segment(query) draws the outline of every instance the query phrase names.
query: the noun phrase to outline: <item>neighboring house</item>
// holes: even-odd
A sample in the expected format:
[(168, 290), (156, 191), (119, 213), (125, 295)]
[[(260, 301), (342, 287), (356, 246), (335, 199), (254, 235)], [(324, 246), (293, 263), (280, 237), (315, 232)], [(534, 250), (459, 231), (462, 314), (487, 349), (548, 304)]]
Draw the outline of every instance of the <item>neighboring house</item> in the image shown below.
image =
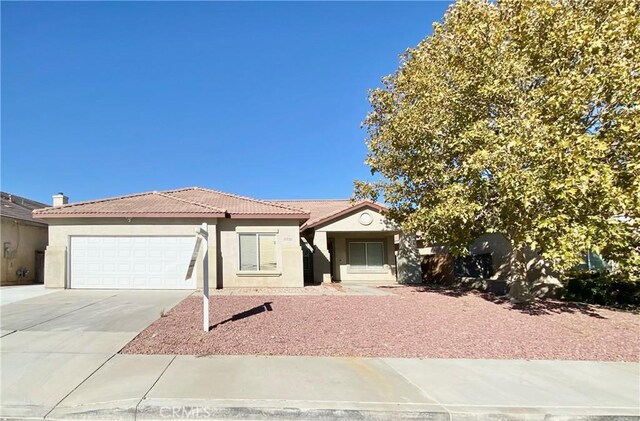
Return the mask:
[[(306, 281), (350, 280), (392, 282), (397, 279), (397, 265), (393, 237), (400, 232), (382, 216), (383, 206), (369, 201), (353, 203), (348, 200), (261, 200), (195, 187), (161, 192), (150, 192), (99, 200), (69, 204), (63, 195), (54, 195), (54, 206), (32, 212), (34, 217), (49, 222), (49, 245), (46, 251), (45, 283), (47, 287), (63, 288), (180, 289), (194, 289), (202, 286), (202, 274), (197, 270), (189, 280), (184, 279), (195, 242), (195, 229), (206, 222), (209, 230), (208, 255), (210, 285), (219, 287), (302, 287)], [(199, 254), (196, 268), (201, 267), (203, 253)]]
[(44, 251), (47, 245), (48, 234), (47, 225), (43, 220), (35, 220), (32, 216), (32, 210), (45, 207), (48, 205), (5, 192), (0, 192), (0, 243), (2, 247), (2, 261), (0, 279), (0, 285), (13, 285), (43, 282), (44, 276)]

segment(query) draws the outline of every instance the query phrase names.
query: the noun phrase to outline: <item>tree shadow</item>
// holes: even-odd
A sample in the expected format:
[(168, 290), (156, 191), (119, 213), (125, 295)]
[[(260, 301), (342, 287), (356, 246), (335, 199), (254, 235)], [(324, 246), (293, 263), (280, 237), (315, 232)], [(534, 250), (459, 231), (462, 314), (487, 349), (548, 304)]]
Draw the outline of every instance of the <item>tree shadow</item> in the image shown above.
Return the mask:
[[(495, 304), (500, 305), (511, 311), (516, 311), (533, 316), (549, 315), (567, 313), (580, 313), (587, 316), (599, 319), (608, 319), (598, 312), (605, 307), (584, 303), (562, 301), (555, 299), (536, 299), (529, 303), (512, 303), (507, 296), (498, 296), (492, 293), (480, 291), (475, 289), (433, 284), (426, 285), (422, 285), (399, 285), (400, 288), (409, 288), (416, 293), (429, 292), (457, 298), (469, 295), (473, 295)], [(611, 308), (611, 310), (620, 310), (615, 308)]]
[(608, 319), (598, 312), (598, 308), (590, 304), (553, 300), (555, 299), (536, 299), (529, 303), (512, 303), (508, 297), (503, 296), (499, 297), (492, 294), (484, 293), (479, 293), (479, 296), (486, 300), (494, 303), (503, 305), (510, 310), (515, 310), (525, 314), (534, 316), (541, 315), (547, 315), (567, 313), (580, 313), (587, 316), (599, 319)]
[(385, 289), (409, 289), (414, 292), (434, 292), (443, 295), (454, 297), (461, 297), (471, 293), (476, 294), (479, 292), (468, 288), (447, 286), (437, 284), (407, 285), (397, 284), (399, 285), (383, 286), (379, 286), (376, 288)]
[(229, 318), (210, 326), (209, 331), (213, 330), (217, 327), (227, 323), (239, 320), (253, 316), (262, 313), (266, 311), (273, 311), (271, 304), (274, 302), (265, 302), (264, 304), (236, 314)]

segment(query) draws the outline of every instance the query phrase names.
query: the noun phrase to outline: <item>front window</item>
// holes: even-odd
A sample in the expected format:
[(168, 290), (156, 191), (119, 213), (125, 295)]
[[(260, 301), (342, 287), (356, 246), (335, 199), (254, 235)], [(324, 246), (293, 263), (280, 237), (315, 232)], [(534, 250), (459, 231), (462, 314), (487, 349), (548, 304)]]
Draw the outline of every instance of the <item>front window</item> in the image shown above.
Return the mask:
[(610, 270), (610, 264), (603, 259), (600, 255), (592, 251), (590, 251), (582, 256), (582, 262), (573, 268), (575, 270), (595, 271), (600, 270)]
[(382, 269), (384, 264), (384, 248), (382, 242), (351, 242), (349, 245), (350, 267), (356, 269)]
[(240, 271), (276, 271), (277, 267), (276, 238), (276, 234), (254, 233), (239, 234), (239, 265)]

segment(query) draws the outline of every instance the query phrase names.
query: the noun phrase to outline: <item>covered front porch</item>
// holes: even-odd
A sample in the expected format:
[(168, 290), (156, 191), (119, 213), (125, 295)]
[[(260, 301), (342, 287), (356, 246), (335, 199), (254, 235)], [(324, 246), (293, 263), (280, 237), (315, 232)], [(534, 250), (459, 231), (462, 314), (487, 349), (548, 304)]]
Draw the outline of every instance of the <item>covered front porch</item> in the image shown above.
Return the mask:
[(369, 232), (357, 231), (338, 232), (334, 231), (316, 231), (313, 238), (314, 250), (314, 282), (347, 282), (354, 281), (361, 282), (392, 283), (396, 282), (397, 276), (396, 269), (395, 232), (373, 231)]
[(334, 282), (384, 284), (420, 282), (420, 273), (419, 258), (414, 236), (402, 232), (399, 226), (392, 221), (385, 218), (386, 209), (383, 205), (369, 201), (352, 202), (345, 200), (330, 200), (326, 201), (300, 203), (300, 206), (311, 207), (311, 219), (301, 226), (301, 237), (304, 260), (304, 278), (306, 284)]

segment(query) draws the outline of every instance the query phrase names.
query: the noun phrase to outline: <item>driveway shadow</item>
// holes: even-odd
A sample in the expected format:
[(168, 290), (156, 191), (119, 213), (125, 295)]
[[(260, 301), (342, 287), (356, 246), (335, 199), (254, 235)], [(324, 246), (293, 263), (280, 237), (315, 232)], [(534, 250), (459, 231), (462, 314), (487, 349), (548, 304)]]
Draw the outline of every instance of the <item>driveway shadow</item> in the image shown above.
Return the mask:
[(239, 320), (256, 315), (257, 315), (266, 311), (273, 311), (271, 304), (274, 302), (265, 302), (264, 304), (236, 314), (229, 318), (210, 326), (209, 331), (213, 330), (217, 327), (227, 323)]

